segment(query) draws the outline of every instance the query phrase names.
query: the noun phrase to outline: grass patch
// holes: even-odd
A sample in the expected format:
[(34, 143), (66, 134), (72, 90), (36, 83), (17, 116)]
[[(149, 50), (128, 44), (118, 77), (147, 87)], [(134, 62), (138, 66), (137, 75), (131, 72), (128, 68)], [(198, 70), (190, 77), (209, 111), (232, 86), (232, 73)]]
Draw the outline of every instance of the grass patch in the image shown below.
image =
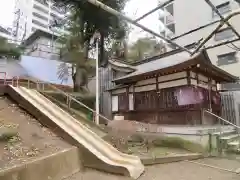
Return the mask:
[(1, 132), (1, 129), (0, 131), (0, 142), (11, 142), (16, 141), (14, 140), (18, 137), (18, 133), (16, 131), (10, 130), (8, 131), (7, 129), (5, 132)]
[(185, 140), (181, 138), (177, 137), (160, 137), (162, 138), (158, 138), (152, 141), (153, 145), (157, 147), (165, 147), (176, 148), (183, 149), (187, 150), (191, 152), (196, 152), (201, 153), (206, 152), (206, 148), (205, 148), (201, 145), (193, 142), (191, 141)]

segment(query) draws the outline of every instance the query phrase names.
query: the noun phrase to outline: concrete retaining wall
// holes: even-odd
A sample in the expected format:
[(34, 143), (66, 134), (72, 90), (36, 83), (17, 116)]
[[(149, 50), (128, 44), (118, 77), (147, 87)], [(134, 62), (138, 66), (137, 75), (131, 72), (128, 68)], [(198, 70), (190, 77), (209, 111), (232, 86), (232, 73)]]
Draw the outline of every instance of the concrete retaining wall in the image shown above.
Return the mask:
[(80, 171), (82, 168), (78, 150), (78, 148), (74, 147), (73, 148), (65, 150), (61, 152), (51, 155), (33, 160), (32, 162), (28, 162), (24, 164), (18, 165), (12, 168), (0, 170), (0, 179), (3, 180), (54, 180), (58, 180), (71, 175), (75, 173)]

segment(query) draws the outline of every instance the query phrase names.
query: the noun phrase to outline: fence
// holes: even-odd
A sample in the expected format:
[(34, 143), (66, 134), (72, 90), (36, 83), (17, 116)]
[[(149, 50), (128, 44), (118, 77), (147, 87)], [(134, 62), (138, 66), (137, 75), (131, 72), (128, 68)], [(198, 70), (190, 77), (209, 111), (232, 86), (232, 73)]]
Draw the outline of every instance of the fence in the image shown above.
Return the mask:
[(239, 126), (240, 124), (240, 91), (230, 91), (226, 92), (222, 92), (220, 93), (221, 97), (221, 117), (230, 121), (230, 122)]

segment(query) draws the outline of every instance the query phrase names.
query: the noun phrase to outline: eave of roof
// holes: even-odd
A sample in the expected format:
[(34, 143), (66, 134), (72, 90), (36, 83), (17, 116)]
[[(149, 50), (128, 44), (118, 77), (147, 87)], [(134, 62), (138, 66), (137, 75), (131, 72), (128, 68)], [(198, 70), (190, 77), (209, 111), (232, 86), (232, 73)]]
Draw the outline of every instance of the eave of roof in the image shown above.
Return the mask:
[(111, 65), (113, 69), (124, 72), (132, 72), (137, 70), (136, 67), (133, 66), (126, 63), (120, 62), (116, 60), (110, 60), (108, 61), (110, 65)]
[[(162, 58), (176, 54), (177, 54), (183, 51), (184, 50), (177, 48), (179, 49), (174, 49), (158, 55), (148, 58), (147, 58), (143, 60), (136, 61), (130, 64), (133, 66), (137, 66), (138, 65), (147, 63), (153, 61), (157, 60), (161, 58)], [(183, 47), (189, 49), (190, 49), (194, 48), (196, 43), (195, 42), (190, 44), (189, 44)]]
[[(154, 62), (143, 64), (140, 66), (149, 65), (156, 66), (156, 67), (149, 68), (146, 70), (141, 72), (141, 69), (138, 69), (137, 71), (125, 76), (112, 80), (116, 83), (125, 83), (139, 80), (144, 76), (149, 76), (155, 74), (170, 74), (176, 72), (182, 71), (187, 69), (196, 68), (206, 71), (212, 75), (218, 77), (219, 81), (230, 82), (235, 82), (238, 78), (217, 67), (213, 65), (212, 64), (205, 50), (202, 50), (201, 52), (193, 56), (188, 56), (185, 54), (186, 57), (183, 56), (185, 52), (181, 52), (169, 55), (156, 60), (155, 64), (153, 64)], [(166, 66), (167, 65), (159, 66), (159, 68), (157, 68), (157, 65), (161, 65), (163, 62), (163, 64), (170, 63)], [(182, 56), (182, 59), (179, 58)]]

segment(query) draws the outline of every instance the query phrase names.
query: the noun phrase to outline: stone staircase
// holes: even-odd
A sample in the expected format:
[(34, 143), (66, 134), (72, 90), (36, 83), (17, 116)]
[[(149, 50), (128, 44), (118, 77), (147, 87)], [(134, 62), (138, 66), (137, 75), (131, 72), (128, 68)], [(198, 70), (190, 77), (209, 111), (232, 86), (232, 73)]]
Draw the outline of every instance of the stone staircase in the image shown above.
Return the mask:
[(216, 136), (217, 147), (218, 151), (223, 152), (240, 153), (240, 133), (236, 132), (238, 131), (234, 129), (230, 130), (228, 130), (220, 132), (217, 132), (213, 134)]
[[(236, 153), (240, 154), (240, 127), (237, 125), (219, 116), (208, 110), (204, 110), (204, 113), (206, 113), (218, 119), (220, 123), (219, 125), (221, 126), (215, 130), (218, 130), (210, 134), (212, 135), (212, 137), (210, 141), (211, 142), (210, 144), (216, 147), (217, 151), (221, 154), (226, 152), (227, 153)], [(227, 129), (226, 129), (222, 127), (227, 127)], [(220, 124), (224, 124), (223, 126), (221, 125)]]

